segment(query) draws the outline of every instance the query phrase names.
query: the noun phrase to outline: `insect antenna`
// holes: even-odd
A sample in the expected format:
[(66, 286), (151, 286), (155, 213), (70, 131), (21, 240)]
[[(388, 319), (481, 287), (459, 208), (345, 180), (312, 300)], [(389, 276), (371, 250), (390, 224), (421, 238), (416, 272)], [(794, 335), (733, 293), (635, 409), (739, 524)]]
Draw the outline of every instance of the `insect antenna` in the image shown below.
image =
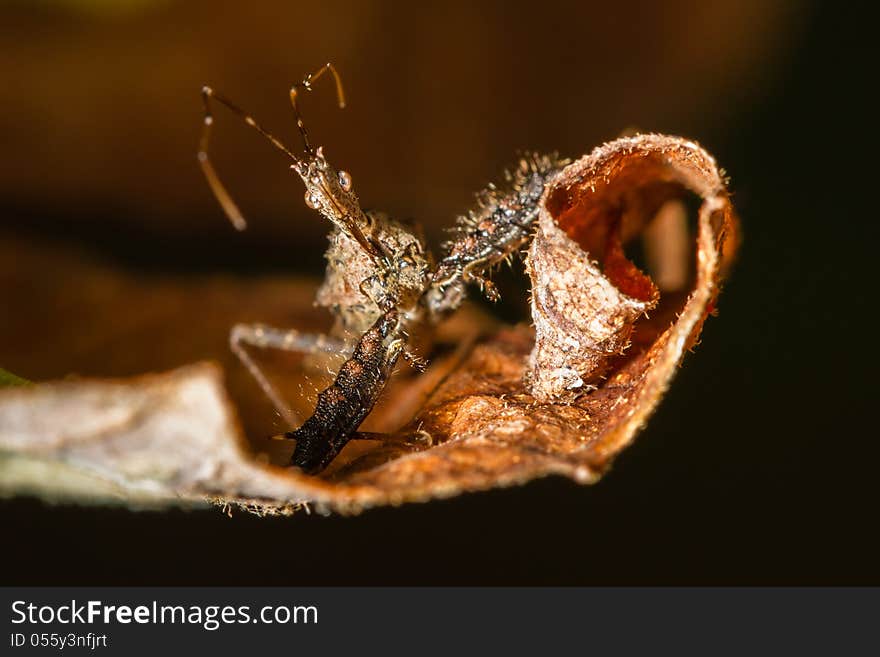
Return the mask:
[[(340, 75), (332, 63), (328, 62), (305, 77), (302, 82), (293, 85), (290, 90), (289, 95), (296, 119), (296, 125), (302, 137), (307, 158), (323, 158), (321, 147), (314, 149), (310, 141), (299, 107), (297, 100), (301, 90), (313, 91), (313, 83), (323, 76), (327, 72), (331, 73), (334, 79), (338, 104), (340, 109), (344, 109), (346, 105), (345, 94)], [(333, 195), (325, 188), (330, 201), (335, 205), (339, 217), (338, 222), (343, 225), (343, 230), (352, 237), (377, 265), (382, 265), (385, 257), (379, 248), (367, 238), (362, 227), (358, 223), (351, 214), (347, 214), (344, 208), (340, 207)]]
[(294, 84), (291, 88), (289, 93), (291, 102), (296, 118), (297, 127), (302, 137), (306, 151), (310, 154), (314, 154), (297, 102), (297, 97), (301, 88), (306, 91), (313, 91), (312, 84), (329, 71), (334, 77), (338, 102), (340, 109), (346, 108), (345, 95), (340, 76), (332, 63), (328, 62), (314, 72), (306, 76), (301, 83)]
[(213, 123), (213, 115), (211, 111), (211, 99), (215, 100), (226, 107), (259, 133), (271, 143), (275, 148), (283, 153), (294, 162), (298, 164), (300, 160), (277, 138), (262, 127), (249, 115), (236, 105), (215, 91), (210, 86), (204, 86), (201, 92), (204, 108), (203, 128), (197, 157), (204, 174), (215, 196), (236, 230), (245, 230), (247, 223), (239, 208), (220, 180), (209, 158), (208, 149)]

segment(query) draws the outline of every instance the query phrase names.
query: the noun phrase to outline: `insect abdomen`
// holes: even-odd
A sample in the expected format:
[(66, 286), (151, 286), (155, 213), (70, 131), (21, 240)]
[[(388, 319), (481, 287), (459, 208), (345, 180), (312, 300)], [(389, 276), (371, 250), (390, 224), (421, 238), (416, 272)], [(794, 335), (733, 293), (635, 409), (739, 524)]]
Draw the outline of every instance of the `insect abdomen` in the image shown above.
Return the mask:
[(296, 447), (292, 457), (292, 465), (298, 466), (308, 473), (318, 472), (327, 466), (346, 444), (376, 403), (404, 345), (399, 329), (398, 312), (391, 310), (382, 315), (360, 339), (350, 359), (342, 365), (333, 384), (320, 393), (315, 411), (303, 425), (296, 430), (285, 434), (287, 438), (296, 439)]
[(478, 196), (478, 209), (459, 219), (458, 236), (447, 245), (447, 254), (440, 262), (433, 280), (435, 285), (452, 285), (460, 276), (466, 283), (470, 276), (488, 269), (510, 255), (530, 239), (540, 200), (546, 181), (559, 170), (563, 163), (555, 155), (541, 156), (531, 154), (521, 159), (515, 172), (506, 174), (506, 184), (503, 189), (491, 185)]

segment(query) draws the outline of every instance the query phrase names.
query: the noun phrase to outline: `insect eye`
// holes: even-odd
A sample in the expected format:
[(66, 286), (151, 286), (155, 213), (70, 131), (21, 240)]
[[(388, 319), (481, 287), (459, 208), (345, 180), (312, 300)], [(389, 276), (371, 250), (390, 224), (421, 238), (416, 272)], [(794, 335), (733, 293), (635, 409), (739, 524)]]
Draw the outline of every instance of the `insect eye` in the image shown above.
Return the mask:
[(319, 203), (318, 197), (314, 194), (307, 190), (305, 193), (304, 199), (307, 206), (312, 209), (318, 209)]
[(352, 187), (352, 180), (351, 176), (348, 172), (344, 171), (338, 171), (338, 181), (342, 188), (346, 191), (350, 191)]

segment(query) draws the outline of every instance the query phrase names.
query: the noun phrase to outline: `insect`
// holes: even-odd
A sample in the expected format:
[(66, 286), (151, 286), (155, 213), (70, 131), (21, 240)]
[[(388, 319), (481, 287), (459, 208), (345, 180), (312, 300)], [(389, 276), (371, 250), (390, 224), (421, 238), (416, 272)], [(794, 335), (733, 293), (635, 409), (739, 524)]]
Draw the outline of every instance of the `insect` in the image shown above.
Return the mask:
[[(433, 258), (418, 229), (378, 212), (361, 209), (351, 175), (330, 165), (321, 147), (313, 146), (299, 110), (298, 99), (302, 91), (311, 91), (314, 82), (329, 72), (334, 79), (340, 108), (346, 105), (340, 75), (329, 62), (291, 87), (289, 94), (304, 150), (297, 155), (235, 104), (206, 85), (202, 90), (204, 121), (198, 159), (210, 187), (232, 224), (239, 230), (246, 228), (245, 218), (218, 177), (207, 151), (213, 125), (212, 100), (220, 103), (254, 129), (290, 160), (290, 167), (305, 184), (305, 203), (331, 223), (326, 277), (317, 294), (317, 303), (328, 308), (335, 320), (329, 335), (314, 335), (262, 325), (236, 325), (230, 332), (230, 346), (292, 428), (298, 422), (275, 388), (245, 350), (245, 346), (282, 349), (310, 354), (343, 353), (346, 357), (332, 384), (320, 393), (312, 416), (282, 437), (297, 441), (290, 463), (311, 474), (324, 469), (356, 433), (359, 426), (373, 408), (401, 355), (418, 366), (421, 362), (407, 347), (415, 330), (432, 326), (461, 306), (467, 284), (477, 284), (489, 299), (498, 300), (498, 291), (486, 276), (493, 266), (517, 253), (530, 239), (544, 187), (567, 162), (553, 155), (526, 154), (498, 186), (491, 184), (477, 195), (476, 207), (458, 219), (452, 240), (444, 244), (438, 261)], [(356, 342), (346, 336), (360, 336)]]

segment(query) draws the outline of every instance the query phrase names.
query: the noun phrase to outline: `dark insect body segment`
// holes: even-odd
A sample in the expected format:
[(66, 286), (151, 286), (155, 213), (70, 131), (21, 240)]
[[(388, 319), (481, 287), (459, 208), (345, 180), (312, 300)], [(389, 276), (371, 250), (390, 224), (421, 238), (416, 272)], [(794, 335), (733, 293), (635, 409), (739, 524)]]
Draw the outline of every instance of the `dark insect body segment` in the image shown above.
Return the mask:
[(404, 341), (401, 336), (398, 313), (394, 310), (389, 310), (362, 336), (351, 358), (342, 365), (333, 384), (320, 393), (314, 413), (300, 428), (285, 434), (285, 438), (296, 439), (296, 447), (292, 457), (292, 465), (298, 466), (308, 473), (320, 471), (328, 465), (349, 440), (376, 403), (404, 346)]
[(538, 204), (548, 180), (558, 172), (567, 162), (554, 155), (541, 155), (530, 153), (523, 157), (514, 171), (505, 173), (505, 184), (501, 187), (491, 185), (477, 196), (477, 208), (458, 218), (455, 239), (445, 245), (446, 254), (439, 263), (432, 281), (433, 290), (428, 294), (428, 302), (433, 312), (453, 311), (462, 295), (460, 289), (465, 283), (474, 282), (480, 284), (487, 296), (494, 301), (498, 299), (498, 294), (493, 285), (482, 275), (493, 266), (511, 256), (531, 239), (534, 223), (538, 213)]
[(235, 105), (206, 86), (202, 93), (205, 110), (203, 130), (198, 158), (208, 182), (229, 218), (238, 229), (246, 227), (243, 216), (216, 174), (208, 154), (213, 117), (210, 104), (212, 100), (224, 105), (286, 156), (306, 187), (305, 204), (335, 225), (327, 255), (328, 271), (317, 301), (337, 317), (333, 336), (301, 340), (296, 332), (280, 332), (257, 326), (238, 326), (231, 337), (233, 348), (286, 420), (293, 426), (295, 417), (257, 366), (244, 351), (241, 344), (313, 352), (311, 345), (338, 343), (350, 331), (362, 334), (347, 361), (342, 364), (333, 384), (320, 393), (314, 413), (297, 429), (283, 435), (297, 442), (291, 463), (311, 474), (325, 468), (349, 441), (377, 401), (401, 353), (417, 366), (422, 360), (405, 351), (410, 334), (423, 325), (433, 325), (458, 308), (464, 299), (466, 283), (478, 283), (491, 300), (499, 296), (486, 276), (491, 267), (515, 254), (531, 239), (539, 202), (547, 183), (567, 162), (554, 155), (527, 154), (499, 188), (492, 184), (477, 196), (477, 208), (459, 219), (455, 238), (444, 247), (444, 254), (436, 268), (418, 229), (394, 220), (381, 213), (364, 213), (354, 191), (351, 174), (332, 168), (320, 147), (313, 148), (298, 110), (297, 98), (300, 91), (311, 91), (313, 82), (329, 71), (335, 79), (340, 107), (344, 106), (344, 96), (337, 72), (329, 62), (291, 89), (290, 98), (304, 145), (304, 154), (296, 155)]

